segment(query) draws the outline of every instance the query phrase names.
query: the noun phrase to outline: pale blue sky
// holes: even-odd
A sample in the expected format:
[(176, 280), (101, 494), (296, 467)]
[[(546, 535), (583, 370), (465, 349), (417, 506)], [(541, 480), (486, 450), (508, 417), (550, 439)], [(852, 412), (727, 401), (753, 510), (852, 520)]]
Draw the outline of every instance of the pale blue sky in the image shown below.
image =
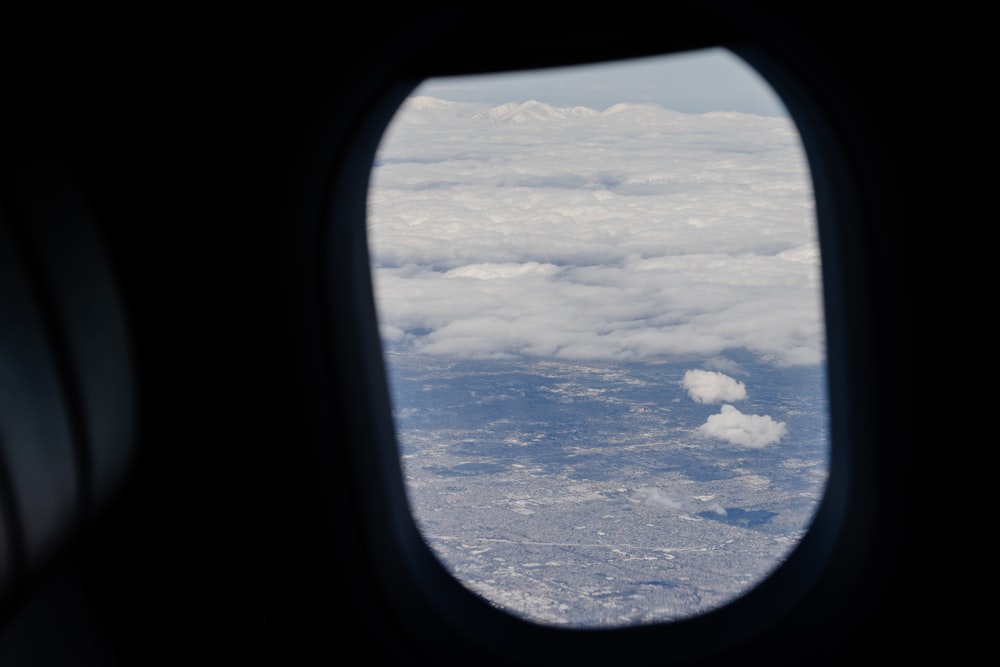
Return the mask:
[(700, 113), (708, 111), (735, 111), (771, 116), (788, 116), (787, 111), (772, 88), (752, 67), (726, 49), (718, 48), (680, 54), (598, 65), (529, 72), (429, 80), (419, 87), (414, 93), (455, 101), (497, 104), (535, 100), (558, 106), (584, 106), (600, 111), (620, 102), (653, 103), (683, 113)]

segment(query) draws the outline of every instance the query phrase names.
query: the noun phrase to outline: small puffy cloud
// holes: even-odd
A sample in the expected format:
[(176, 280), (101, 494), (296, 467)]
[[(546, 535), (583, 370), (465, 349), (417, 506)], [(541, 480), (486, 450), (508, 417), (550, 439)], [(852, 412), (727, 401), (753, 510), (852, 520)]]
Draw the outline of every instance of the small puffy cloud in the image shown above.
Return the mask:
[(745, 385), (729, 376), (719, 372), (699, 370), (690, 370), (685, 373), (683, 380), (683, 385), (692, 399), (696, 402), (706, 404), (744, 400), (747, 396)]
[(706, 506), (704, 511), (709, 511), (719, 516), (727, 516), (728, 514), (727, 510), (721, 505), (717, 502), (711, 502)]
[(683, 495), (679, 496), (668, 492), (658, 487), (643, 487), (638, 489), (630, 496), (633, 502), (670, 511), (689, 513), (711, 512), (719, 516), (726, 516), (729, 512), (718, 502), (711, 499), (715, 496), (690, 497)]
[(633, 499), (643, 504), (670, 510), (680, 510), (684, 509), (684, 504), (675, 497), (655, 487), (644, 487), (637, 490), (633, 496)]
[(778, 442), (787, 432), (787, 428), (784, 422), (777, 422), (767, 415), (750, 415), (744, 414), (731, 405), (723, 405), (719, 414), (710, 416), (706, 422), (697, 430), (701, 435), (725, 440), (730, 443), (752, 448), (759, 448)]

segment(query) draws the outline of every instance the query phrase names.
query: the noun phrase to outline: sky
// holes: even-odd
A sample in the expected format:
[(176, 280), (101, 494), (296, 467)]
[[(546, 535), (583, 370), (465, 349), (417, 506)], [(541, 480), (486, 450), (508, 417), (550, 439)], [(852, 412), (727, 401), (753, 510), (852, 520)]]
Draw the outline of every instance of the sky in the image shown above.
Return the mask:
[(369, 191), (369, 246), (383, 343), (395, 351), (464, 359), (549, 359), (610, 362), (690, 358), (695, 365), (683, 384), (692, 401), (721, 405), (699, 433), (745, 447), (760, 447), (780, 441), (786, 426), (765, 415), (743, 414), (734, 404), (746, 398), (747, 387), (735, 377), (746, 373), (731, 353), (748, 350), (758, 361), (785, 366), (821, 364), (825, 358), (819, 256), (811, 182), (799, 134), (768, 85), (751, 69), (726, 51), (715, 50), (678, 58), (640, 61), (628, 74), (617, 65), (546, 74), (524, 74), (429, 81), (417, 88), (393, 119), (378, 150)]
[(779, 98), (757, 71), (728, 50), (715, 48), (661, 57), (644, 58), (616, 63), (549, 70), (539, 73), (521, 72), (489, 77), (457, 77), (426, 82), (414, 93), (453, 101), (480, 102), (496, 105), (510, 102), (543, 101), (556, 106), (584, 106), (600, 111), (622, 102), (651, 103), (685, 113), (701, 113), (709, 111), (734, 111), (771, 116), (788, 116), (787, 110)]

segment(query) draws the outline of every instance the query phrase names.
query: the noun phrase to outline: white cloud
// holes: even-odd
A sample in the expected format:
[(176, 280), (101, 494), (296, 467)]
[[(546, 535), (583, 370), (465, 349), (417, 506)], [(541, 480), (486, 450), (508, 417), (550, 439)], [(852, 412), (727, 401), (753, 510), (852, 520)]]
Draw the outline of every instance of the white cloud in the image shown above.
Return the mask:
[(648, 104), (622, 104), (600, 111), (553, 107), (539, 102), (495, 108), (415, 96), (406, 102), (387, 132), (377, 156), (369, 198), (369, 236), (379, 315), (388, 342), (430, 354), (467, 357), (529, 356), (568, 359), (631, 360), (693, 354), (708, 358), (741, 348), (786, 364), (815, 364), (824, 360), (819, 261), (810, 181), (798, 134), (789, 119), (741, 114), (684, 114)]
[(644, 487), (636, 490), (633, 496), (634, 499), (643, 504), (670, 510), (684, 510), (684, 503), (674, 496), (654, 487)]
[(716, 502), (712, 502), (706, 506), (705, 511), (710, 511), (717, 515), (722, 516), (727, 516), (728, 514), (727, 510), (723, 506)]
[(684, 374), (683, 385), (689, 395), (696, 402), (706, 404), (744, 400), (747, 396), (745, 385), (729, 376), (719, 372), (698, 370), (689, 370)]
[(734, 407), (728, 404), (722, 406), (719, 414), (713, 415), (697, 430), (703, 436), (725, 440), (730, 443), (752, 448), (759, 448), (778, 442), (787, 432), (787, 428), (784, 422), (776, 422), (770, 416), (748, 415), (742, 413)]
[(685, 495), (680, 496), (665, 491), (657, 487), (640, 487), (631, 496), (632, 501), (666, 510), (697, 514), (704, 512), (711, 512), (719, 516), (726, 516), (729, 512), (718, 502), (711, 499), (715, 496), (701, 497), (692, 497)]

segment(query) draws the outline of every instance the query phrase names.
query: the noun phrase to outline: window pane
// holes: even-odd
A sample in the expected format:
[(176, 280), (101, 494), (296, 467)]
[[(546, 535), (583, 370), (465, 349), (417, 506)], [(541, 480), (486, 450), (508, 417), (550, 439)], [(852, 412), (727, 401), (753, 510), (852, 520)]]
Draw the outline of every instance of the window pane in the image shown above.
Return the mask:
[[(725, 51), (630, 62), (636, 76), (617, 66), (426, 82), (404, 103), (385, 134), (373, 168), (368, 229), (373, 277), (402, 465), (412, 511), (427, 544), (458, 580), (500, 608), (539, 623), (605, 627), (665, 621), (701, 614), (745, 594), (786, 558), (810, 524), (828, 475), (828, 414), (819, 252), (810, 176), (796, 126), (754, 72)], [(730, 98), (704, 84), (714, 81), (734, 92)], [(520, 84), (533, 98), (517, 97)]]

